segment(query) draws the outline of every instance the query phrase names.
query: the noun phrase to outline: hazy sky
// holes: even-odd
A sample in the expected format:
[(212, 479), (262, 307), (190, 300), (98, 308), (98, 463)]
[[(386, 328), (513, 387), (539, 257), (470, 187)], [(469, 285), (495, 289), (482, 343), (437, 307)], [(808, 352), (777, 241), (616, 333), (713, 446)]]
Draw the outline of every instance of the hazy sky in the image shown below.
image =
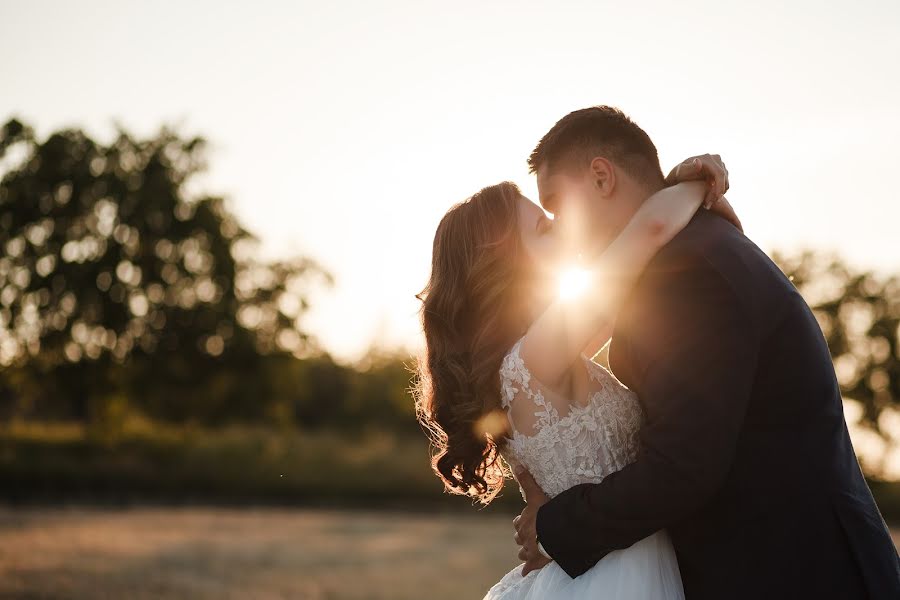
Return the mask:
[(566, 112), (594, 104), (614, 104), (629, 113), (656, 141), (665, 171), (688, 155), (714, 151), (726, 159), (731, 175), (733, 201), (749, 235), (766, 250), (807, 246), (837, 250), (857, 265), (900, 272), (900, 198), (894, 179), (900, 154), (900, 4), (896, 2), (545, 2), (282, 2), (20, 2), (0, 1), (0, 120), (16, 115), (32, 124), (42, 136), (61, 126), (78, 126), (107, 141), (116, 120), (139, 135), (153, 134), (163, 122), (178, 125), (183, 134), (202, 134), (211, 140), (211, 169), (200, 188), (230, 198), (231, 206), (261, 239), (267, 256), (304, 253), (319, 259), (338, 278), (335, 290), (317, 296), (307, 325), (337, 357), (355, 358), (372, 343), (413, 346), (418, 342), (417, 293), (427, 277), (433, 229), (446, 208), (482, 187), (508, 178), (536, 197), (524, 160), (540, 136)]

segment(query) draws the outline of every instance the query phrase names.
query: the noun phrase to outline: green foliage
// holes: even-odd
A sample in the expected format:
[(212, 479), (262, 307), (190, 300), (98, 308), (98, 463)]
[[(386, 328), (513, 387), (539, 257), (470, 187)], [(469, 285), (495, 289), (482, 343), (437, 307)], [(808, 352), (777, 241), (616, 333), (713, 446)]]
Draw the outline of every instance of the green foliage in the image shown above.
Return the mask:
[(137, 140), (123, 130), (110, 145), (99, 144), (77, 129), (60, 131), (39, 142), (28, 126), (11, 119), (0, 132), (0, 250), (0, 365), (0, 414), (96, 421), (98, 429), (113, 427), (124, 412), (135, 409), (162, 420), (217, 422), (264, 419), (273, 416), (271, 387), (258, 375), (266, 356), (309, 354), (317, 345), (299, 326), (311, 286), (330, 283), (330, 276), (306, 258), (264, 263), (256, 258), (253, 239), (218, 196), (192, 197), (185, 191), (192, 177), (205, 168), (203, 138), (182, 139), (165, 127), (153, 139)]
[[(97, 439), (80, 424), (12, 423), (0, 428), (0, 498), (13, 502), (70, 500), (128, 502), (135, 501), (300, 504), (372, 508), (399, 507), (415, 509), (468, 510), (473, 506), (484, 512), (519, 512), (523, 502), (516, 482), (509, 480), (498, 498), (487, 507), (461, 501), (460, 497), (445, 493), (429, 467), (425, 436), (377, 431), (362, 433), (327, 430), (311, 431), (294, 429), (277, 431), (268, 428), (239, 426), (211, 429), (189, 426), (172, 426), (129, 417), (114, 441)], [(900, 523), (900, 483), (869, 481), (883, 515), (889, 522)]]
[(884, 424), (900, 405), (900, 279), (852, 269), (839, 258), (806, 252), (793, 257), (775, 256), (776, 260), (813, 309), (828, 343), (843, 395), (860, 403), (863, 408), (862, 423), (886, 437), (890, 434)]
[[(0, 478), (4, 483), (0, 496), (10, 500), (51, 500), (61, 498), (80, 498), (87, 500), (157, 499), (166, 501), (275, 502), (310, 504), (340, 503), (371, 507), (397, 504), (466, 508), (459, 498), (446, 494), (428, 467), (426, 440), (421, 435), (402, 435), (381, 431), (362, 433), (296, 430), (274, 431), (270, 428), (239, 426), (211, 429), (199, 427), (166, 425), (139, 419), (129, 419), (114, 441), (97, 439), (82, 425), (12, 424), (0, 428)], [(521, 499), (517, 487), (510, 483), (497, 507), (518, 505)]]

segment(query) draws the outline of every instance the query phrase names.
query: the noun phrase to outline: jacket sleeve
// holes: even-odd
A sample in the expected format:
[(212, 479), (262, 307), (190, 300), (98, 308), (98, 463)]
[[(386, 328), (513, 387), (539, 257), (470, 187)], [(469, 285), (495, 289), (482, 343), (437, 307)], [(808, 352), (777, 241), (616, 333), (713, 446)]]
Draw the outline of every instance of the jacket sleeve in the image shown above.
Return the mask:
[(638, 460), (597, 484), (583, 484), (564, 491), (539, 509), (536, 525), (539, 539), (549, 554), (572, 578), (584, 573), (611, 550), (622, 549), (701, 508), (722, 484), (730, 468), (752, 388), (759, 344), (748, 309), (725, 277), (702, 256), (686, 270), (659, 277), (640, 294), (653, 300), (640, 303), (628, 319), (631, 370), (644, 411)]

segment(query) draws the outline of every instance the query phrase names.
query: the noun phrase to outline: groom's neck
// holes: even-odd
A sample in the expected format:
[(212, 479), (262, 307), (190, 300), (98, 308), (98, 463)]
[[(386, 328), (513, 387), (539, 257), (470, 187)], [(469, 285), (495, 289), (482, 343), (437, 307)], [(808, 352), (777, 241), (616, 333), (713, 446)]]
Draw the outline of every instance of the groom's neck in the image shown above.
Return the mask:
[(640, 186), (641, 192), (641, 204), (648, 198), (657, 192), (667, 187), (668, 187), (664, 181), (657, 181), (659, 182), (647, 183)]
[(652, 183), (639, 183), (633, 180), (629, 189), (623, 190), (623, 203), (626, 208), (626, 214), (622, 215), (623, 217), (622, 227), (625, 226), (648, 198), (657, 192), (666, 187), (665, 183), (661, 181)]

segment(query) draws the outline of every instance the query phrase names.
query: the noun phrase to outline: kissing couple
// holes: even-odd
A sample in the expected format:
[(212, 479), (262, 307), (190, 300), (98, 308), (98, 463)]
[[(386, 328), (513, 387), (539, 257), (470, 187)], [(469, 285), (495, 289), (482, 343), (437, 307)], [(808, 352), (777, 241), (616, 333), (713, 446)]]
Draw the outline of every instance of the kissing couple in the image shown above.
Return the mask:
[[(446, 213), (435, 233), (430, 279), (420, 294), (426, 349), (418, 370), (416, 411), (433, 444), (433, 468), (448, 490), (488, 504), (513, 474), (527, 504), (513, 524), (523, 564), (506, 574), (485, 594), (485, 600), (552, 600), (895, 599), (900, 598), (900, 558), (864, 479), (850, 440), (829, 349), (813, 313), (784, 273), (742, 231), (740, 220), (723, 196), (729, 185), (727, 169), (716, 154), (689, 158), (664, 178), (653, 141), (637, 124), (615, 107), (599, 106), (576, 111), (559, 120), (538, 143), (527, 161), (539, 189), (539, 207), (508, 182), (484, 188)], [(580, 283), (561, 292), (556, 282), (561, 264), (580, 262)], [(608, 343), (609, 371), (592, 359)]]

